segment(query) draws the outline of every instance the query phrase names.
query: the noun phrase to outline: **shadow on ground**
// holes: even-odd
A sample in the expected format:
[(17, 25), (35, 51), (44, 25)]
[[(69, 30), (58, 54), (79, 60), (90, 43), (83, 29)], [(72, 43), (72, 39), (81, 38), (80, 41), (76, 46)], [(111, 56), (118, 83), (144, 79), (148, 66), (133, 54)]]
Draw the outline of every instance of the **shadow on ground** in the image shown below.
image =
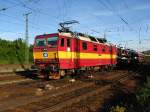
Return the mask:
[[(114, 89), (114, 93), (115, 93), (113, 97), (110, 99), (106, 99), (106, 100), (103, 105), (102, 108), (99, 109), (99, 112), (128, 112), (150, 112), (149, 107), (148, 108), (146, 103), (146, 106), (142, 105), (141, 106), (139, 101), (138, 101), (136, 96), (137, 92), (136, 90), (134, 93), (130, 92), (131, 91), (126, 92), (121, 89), (117, 88), (119, 89)], [(150, 63), (144, 63), (143, 65), (130, 67), (131, 68), (123, 68), (133, 72), (135, 74), (134, 78), (139, 80), (139, 84), (137, 90), (140, 88), (145, 87), (143, 86), (146, 81), (147, 81), (147, 77), (150, 77)], [(121, 108), (119, 109), (124, 108), (125, 110), (126, 111), (120, 111), (122, 110), (118, 111), (114, 111), (114, 110), (112, 111), (113, 108), (117, 108), (115, 107)], [(119, 85), (117, 86), (122, 86), (120, 85)]]
[(38, 75), (38, 71), (36, 70), (26, 70), (22, 71), (17, 71), (16, 73), (15, 71), (16, 75), (23, 76), (26, 78), (35, 79), (33, 80), (38, 80), (39, 79)]

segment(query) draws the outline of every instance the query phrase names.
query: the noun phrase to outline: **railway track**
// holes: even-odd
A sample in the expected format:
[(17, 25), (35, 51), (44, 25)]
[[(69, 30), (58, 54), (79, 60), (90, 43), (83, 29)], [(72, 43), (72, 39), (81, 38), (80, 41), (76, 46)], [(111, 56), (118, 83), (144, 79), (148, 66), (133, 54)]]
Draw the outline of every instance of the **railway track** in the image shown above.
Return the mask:
[(30, 79), (17, 79), (19, 80), (6, 81), (0, 82), (0, 86), (6, 85), (9, 84), (14, 84), (15, 83), (16, 84), (17, 83), (30, 82), (34, 80)]
[[(0, 86), (2, 86), (10, 84), (14, 84), (27, 82), (31, 82), (34, 80), (25, 74), (26, 71), (18, 71), (16, 72), (0, 72)], [(33, 72), (35, 71), (30, 71)]]
[[(10, 103), (12, 104), (11, 106), (13, 107), (9, 108), (7, 107), (3, 108), (3, 110), (7, 109), (5, 110), (9, 109), (8, 111), (15, 111), (15, 109), (23, 109), (27, 111), (33, 111), (46, 112), (57, 111), (67, 106), (69, 106), (73, 104), (73, 103), (77, 103), (87, 98), (96, 94), (98, 94), (106, 90), (111, 88), (113, 84), (119, 81), (120, 82), (122, 82), (126, 80), (131, 76), (127, 75), (129, 73), (125, 73), (123, 74), (119, 74), (121, 75), (116, 78), (115, 76), (115, 78), (108, 81), (102, 81), (97, 79), (87, 83), (87, 82), (85, 83), (77, 84), (77, 86), (69, 86), (65, 88), (59, 89), (55, 91), (54, 92), (53, 94), (48, 92), (45, 96), (39, 98), (35, 97), (36, 98), (30, 97), (32, 98), (28, 97), (27, 99), (31, 99), (24, 103), (22, 102), (17, 104), (17, 105), (12, 105), (14, 104), (16, 103)], [(4, 107), (3, 104), (2, 106)], [(2, 111), (2, 107), (1, 109)]]
[[(73, 105), (75, 103), (77, 103), (81, 101), (82, 100), (88, 99), (87, 98), (100, 93), (104, 93), (102, 92), (109, 89), (111, 89), (113, 84), (117, 82), (116, 81), (121, 83), (122, 82), (128, 79), (130, 77), (128, 76), (124, 75), (122, 76), (117, 79), (113, 80), (113, 82), (109, 84), (106, 84), (102, 86), (103, 85), (95, 86), (90, 86), (86, 88), (82, 88), (82, 90), (78, 90), (73, 94), (71, 93), (69, 94), (72, 96), (69, 96), (69, 99), (67, 95), (67, 99), (63, 98), (65, 100), (61, 100), (61, 102), (55, 103), (56, 104), (49, 106), (51, 107), (46, 107), (38, 111), (39, 112), (49, 112), (58, 111), (65, 107)], [(82, 93), (80, 94), (75, 94), (79, 92), (77, 92), (77, 91), (81, 91), (79, 93)]]
[(32, 73), (34, 73), (36, 70), (32, 70), (30, 71), (31, 73), (29, 73), (30, 74), (32, 75), (30, 76), (31, 75), (27, 75), (29, 74), (24, 72), (27, 72), (25, 71), (10, 72), (9, 71), (7, 72), (0, 72), (0, 86), (2, 86), (10, 84), (16, 84), (25, 83), (34, 82), (35, 80), (34, 79), (38, 80), (36, 79), (40, 80), (41, 78), (36, 77), (38, 78), (33, 77), (35, 76), (31, 77), (32, 76), (34, 74), (31, 74)]
[[(2, 103), (4, 104), (0, 104), (0, 109), (1, 107), (0, 111), (4, 111), (6, 108), (6, 110), (10, 108), (19, 107), (17, 106), (27, 105), (33, 102), (40, 102), (42, 100), (50, 99), (56, 97), (54, 96), (59, 96), (63, 94), (65, 94), (69, 92), (74, 91), (77, 89), (80, 89), (88, 86), (92, 84), (85, 84), (87, 85), (79, 84), (65, 84), (67, 85), (60, 86), (59, 89), (55, 89), (55, 90), (51, 92), (52, 91), (47, 91), (49, 92), (45, 93), (44, 99), (43, 96), (39, 97), (41, 96), (31, 95), (29, 97), (29, 95), (22, 97), (16, 97), (14, 101), (14, 99), (9, 100), (5, 102)], [(9, 106), (7, 103), (9, 102), (11, 102)], [(21, 100), (24, 99), (23, 101)], [(69, 88), (71, 89), (68, 89)]]
[(10, 76), (14, 76), (17, 75), (13, 72), (1, 72), (0, 74), (0, 78), (3, 77)]

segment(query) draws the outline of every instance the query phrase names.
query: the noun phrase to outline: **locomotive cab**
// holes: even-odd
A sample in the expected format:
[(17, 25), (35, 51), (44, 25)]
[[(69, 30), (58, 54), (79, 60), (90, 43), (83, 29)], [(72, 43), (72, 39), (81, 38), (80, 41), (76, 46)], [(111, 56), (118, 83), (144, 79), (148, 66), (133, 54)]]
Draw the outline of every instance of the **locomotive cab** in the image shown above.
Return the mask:
[(51, 74), (56, 74), (58, 71), (58, 49), (57, 51), (58, 47), (57, 45), (58, 41), (58, 34), (43, 34), (45, 35), (40, 35), (35, 37), (35, 39), (33, 51), (34, 62), (37, 67), (39, 68), (40, 72), (44, 74), (45, 76), (45, 73), (48, 79), (49, 75), (48, 75), (51, 71)]

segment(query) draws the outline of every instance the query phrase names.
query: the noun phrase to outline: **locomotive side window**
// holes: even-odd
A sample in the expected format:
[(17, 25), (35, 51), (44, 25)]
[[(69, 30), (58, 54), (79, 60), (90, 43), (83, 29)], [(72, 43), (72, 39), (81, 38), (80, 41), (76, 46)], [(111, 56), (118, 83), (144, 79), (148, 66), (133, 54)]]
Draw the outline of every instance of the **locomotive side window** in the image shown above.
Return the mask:
[(64, 38), (61, 38), (61, 46), (64, 47)]
[(93, 50), (96, 51), (97, 51), (97, 45), (93, 45)]
[(45, 39), (41, 38), (40, 39), (36, 39), (36, 46), (46, 46), (46, 39), (44, 38)]
[(105, 47), (103, 47), (102, 52), (104, 53), (106, 51)]
[(67, 47), (70, 47), (70, 39), (67, 39)]
[(83, 42), (82, 45), (83, 50), (87, 50), (87, 43), (85, 42)]

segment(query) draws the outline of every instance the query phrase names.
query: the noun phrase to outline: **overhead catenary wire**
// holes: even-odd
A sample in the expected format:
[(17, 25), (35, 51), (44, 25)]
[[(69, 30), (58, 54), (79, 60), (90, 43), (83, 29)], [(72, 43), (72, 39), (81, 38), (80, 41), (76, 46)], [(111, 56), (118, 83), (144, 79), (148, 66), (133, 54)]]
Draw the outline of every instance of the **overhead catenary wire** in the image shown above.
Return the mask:
[[(0, 13), (0, 15), (2, 15), (10, 18), (15, 20), (15, 22), (13, 21), (7, 21), (6, 19), (4, 20), (1, 19), (1, 21), (12, 24), (19, 25), (25, 25), (23, 23), (23, 19), (15, 19), (18, 17), (8, 15), (4, 13)], [(50, 26), (42, 25), (42, 27), (37, 27), (37, 25), (30, 22), (31, 26), (31, 28), (35, 29), (39, 29), (38, 30), (42, 28), (44, 29), (45, 27), (45, 29), (50, 28)]]
[[(13, 24), (18, 26), (23, 26), (24, 25), (23, 21), (16, 21), (14, 22), (14, 21), (3, 20), (3, 19), (0, 19), (2, 21), (6, 23)], [(43, 26), (43, 27), (38, 27), (35, 24), (31, 23), (31, 25), (30, 25), (32, 29), (36, 29), (36, 30), (44, 30), (44, 29), (47, 29), (48, 27)], [(30, 22), (29, 23), (30, 23)], [(50, 28), (50, 27), (49, 27)]]
[[(41, 15), (49, 16), (50, 18), (50, 14), (46, 13), (48, 12), (43, 12), (42, 14), (43, 9), (42, 11), (37, 9), (38, 8), (32, 7), (30, 3), (35, 3), (33, 2), (37, 0), (19, 0), (19, 3), (18, 0), (13, 0), (15, 1), (11, 1), (13, 2), (17, 4), (18, 4), (19, 7), (24, 7), (21, 9), (25, 8), (26, 9), (31, 8), (33, 8), (28, 10), (36, 9), (35, 10), (37, 11), (34, 13), (39, 13)], [(50, 28), (52, 26), (48, 27), (50, 26), (44, 24), (40, 24), (40, 26), (37, 26), (34, 22), (30, 21), (31, 27), (31, 28), (41, 30), (39, 29), (44, 29), (42, 30)], [(68, 11), (67, 7), (69, 7), (68, 4), (67, 0), (63, 1), (58, 1), (61, 2), (61, 6), (65, 6), (63, 8), (64, 12), (63, 12), (62, 16), (64, 16), (64, 19), (66, 19), (68, 14), (67, 10)], [(131, 24), (125, 19), (125, 18), (121, 16), (120, 19), (124, 24), (128, 26), (129, 25)], [(113, 7), (112, 9), (112, 5), (110, 8), (110, 5), (107, 3), (106, 2), (108, 1), (103, 1), (103, 2), (106, 6), (107, 7), (112, 11)], [(122, 31), (119, 29), (121, 28), (114, 28), (119, 30), (118, 31), (118, 32)], [(88, 30), (88, 27), (87, 30), (89, 31), (91, 30)], [(16, 5), (14, 4), (13, 4), (14, 6)], [(57, 8), (60, 9), (62, 8)], [(25, 7), (24, 5), (25, 3)], [(21, 21), (23, 21), (22, 19)], [(48, 24), (50, 24), (49, 22)], [(32, 25), (33, 23), (33, 27)], [(54, 24), (53, 26), (55, 26)], [(66, 3), (63, 3), (64, 2)], [(16, 6), (17, 8), (17, 5)]]
[[(39, 9), (34, 9), (32, 6), (32, 8), (25, 3), (20, 0), (9, 1), (9, 0), (6, 2), (11, 2), (9, 3), (14, 4), (14, 6), (18, 7), (16, 6), (22, 7), (29, 10), (30, 11), (32, 11), (32, 13), (37, 13), (41, 15), (43, 15), (49, 17), (54, 18), (54, 20), (57, 20), (57, 17), (52, 15), (48, 15), (50, 14), (44, 12)], [(53, 25), (55, 24), (51, 24), (49, 23), (47, 24)]]
[(27, 3), (32, 3), (37, 4), (42, 0), (26, 0)]
[[(24, 7), (24, 3), (21, 2), (21, 4), (20, 4), (22, 7), (26, 8), (26, 7)], [(66, 13), (64, 12), (64, 14), (62, 14), (62, 16)], [(44, 15), (45, 15), (45, 12), (44, 12)], [(16, 2), (18, 1), (15, 0)], [(66, 8), (68, 7), (65, 6)], [(66, 4), (64, 3), (64, 5)], [(60, 9), (59, 7), (58, 9)], [(65, 11), (65, 8), (64, 11)], [(46, 15), (48, 16), (47, 14)], [(33, 24), (31, 23), (31, 24)], [(22, 4), (22, 5), (21, 5)], [(39, 13), (40, 13), (40, 12)], [(34, 28), (34, 27), (33, 28)]]
[(67, 5), (66, 0), (64, 0), (63, 3), (64, 12), (63, 17), (66, 22), (68, 12), (67, 7)]
[(126, 1), (127, 0), (122, 0), (123, 3), (126, 9), (127, 8), (128, 10), (129, 7)]
[(113, 5), (112, 5), (110, 1), (106, 0), (106, 1), (111, 7), (110, 9), (109, 5), (108, 7), (106, 3), (101, 0), (96, 0), (101, 4), (105, 7), (105, 8), (111, 12), (115, 13), (113, 14), (115, 15), (125, 24), (131, 29), (132, 29), (127, 20), (120, 15), (115, 9)]
[[(13, 6), (13, 7), (17, 6), (16, 7), (18, 6), (29, 9), (32, 11), (34, 11), (34, 13), (39, 13), (47, 16), (49, 16), (41, 12), (37, 11), (36, 10), (26, 6), (27, 5), (22, 2), (18, 2), (19, 1), (15, 0), (16, 2), (12, 1), (14, 2), (10, 1), (6, 1), (9, 2), (14, 5)], [(3, 15), (14, 18), (16, 19), (17, 17), (12, 16), (4, 14), (5, 13), (0, 13), (2, 15)], [(49, 22), (49, 25), (56, 26), (54, 24), (50, 24)], [(11, 6), (6, 9), (13, 8)], [(16, 3), (17, 1), (18, 3)], [(21, 21), (23, 21), (22, 19)]]
[[(130, 30), (131, 31), (135, 31), (137, 35), (138, 32), (139, 35), (138, 34), (139, 42), (139, 47), (140, 47), (141, 41), (141, 26), (139, 30), (140, 31), (136, 30), (133, 30), (132, 26), (128, 23), (128, 21), (119, 14), (109, 0), (106, 0), (106, 1), (111, 7), (111, 8), (106, 5), (102, 0), (97, 0), (100, 1), (103, 5), (104, 7), (108, 9), (108, 10), (113, 12), (116, 16), (120, 18), (121, 21), (125, 24), (126, 24), (126, 27), (127, 25)], [(148, 31), (148, 26), (146, 30)], [(140, 48), (139, 48), (139, 49), (140, 49)]]

